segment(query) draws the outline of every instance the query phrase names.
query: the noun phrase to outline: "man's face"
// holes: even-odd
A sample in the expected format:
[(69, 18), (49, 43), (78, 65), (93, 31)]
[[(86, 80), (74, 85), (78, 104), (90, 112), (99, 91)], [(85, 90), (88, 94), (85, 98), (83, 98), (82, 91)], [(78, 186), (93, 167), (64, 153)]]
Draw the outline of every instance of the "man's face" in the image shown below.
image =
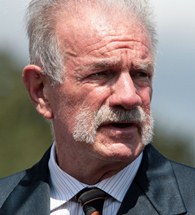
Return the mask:
[[(153, 65), (150, 40), (144, 28), (136, 18), (132, 17), (110, 15), (100, 15), (92, 9), (87, 14), (81, 13), (82, 20), (78, 17), (74, 17), (67, 21), (62, 16), (56, 27), (58, 39), (61, 47), (65, 55), (65, 78), (63, 84), (54, 87), (49, 90), (49, 99), (53, 115), (53, 123), (58, 152), (67, 156), (90, 156), (105, 160), (108, 159), (132, 161), (137, 157), (151, 138), (152, 134), (152, 121), (150, 115), (150, 105), (152, 90), (151, 86), (153, 71)], [(64, 147), (65, 150), (60, 150)]]

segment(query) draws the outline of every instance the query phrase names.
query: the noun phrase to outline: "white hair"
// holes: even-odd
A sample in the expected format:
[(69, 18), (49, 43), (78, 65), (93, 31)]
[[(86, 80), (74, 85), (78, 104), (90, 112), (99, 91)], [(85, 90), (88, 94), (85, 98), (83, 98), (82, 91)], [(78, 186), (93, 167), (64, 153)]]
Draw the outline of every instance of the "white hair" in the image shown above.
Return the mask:
[(41, 67), (44, 73), (49, 76), (53, 83), (62, 83), (65, 71), (64, 62), (65, 57), (60, 48), (59, 43), (57, 39), (55, 28), (55, 24), (57, 21), (57, 15), (62, 8), (68, 11), (71, 10), (71, 1), (73, 4), (77, 4), (96, 3), (93, 5), (101, 5), (103, 10), (106, 8), (109, 12), (109, 8), (112, 7), (122, 9), (127, 11), (131, 14), (134, 14), (142, 23), (150, 36), (152, 46), (153, 54), (154, 55), (156, 47), (156, 33), (153, 21), (152, 11), (148, 0), (31, 0), (27, 12), (27, 30), (29, 41), (29, 47), (30, 63), (35, 64)]

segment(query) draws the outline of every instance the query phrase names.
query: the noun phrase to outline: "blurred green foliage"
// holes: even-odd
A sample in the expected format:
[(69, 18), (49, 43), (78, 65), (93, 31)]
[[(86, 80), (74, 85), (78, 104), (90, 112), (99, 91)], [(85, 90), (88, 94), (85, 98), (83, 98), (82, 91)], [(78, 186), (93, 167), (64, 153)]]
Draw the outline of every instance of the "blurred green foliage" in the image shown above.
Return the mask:
[[(18, 171), (29, 167), (39, 160), (42, 155), (52, 142), (52, 140), (49, 123), (42, 119), (42, 117), (38, 115), (30, 102), (21, 78), (21, 72), (22, 68), (17, 67), (16, 63), (11, 60), (9, 56), (3, 53), (0, 53), (0, 177), (2, 177)], [(193, 165), (194, 163), (191, 147), (186, 137), (180, 137), (176, 134), (172, 135), (167, 135), (165, 131), (164, 132), (162, 127), (161, 129), (156, 129), (155, 134), (154, 141), (157, 147), (168, 157), (174, 160), (187, 164)]]
[(40, 159), (41, 154), (42, 155), (46, 148), (48, 148), (52, 141), (51, 137), (50, 132), (49, 124), (42, 119), (36, 112), (31, 104), (22, 82), (21, 75), (21, 69), (17, 68), (17, 65), (7, 56), (3, 54), (0, 54), (0, 122), (0, 177), (15, 172), (24, 168), (30, 167), (33, 163)]

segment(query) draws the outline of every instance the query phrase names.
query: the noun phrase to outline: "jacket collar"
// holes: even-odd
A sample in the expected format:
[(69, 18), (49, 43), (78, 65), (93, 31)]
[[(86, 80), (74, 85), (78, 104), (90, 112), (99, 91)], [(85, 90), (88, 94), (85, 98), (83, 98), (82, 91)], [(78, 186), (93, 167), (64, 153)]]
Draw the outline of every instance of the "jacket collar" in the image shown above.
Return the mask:
[(125, 197), (118, 214), (145, 214), (146, 209), (147, 207), (147, 214), (173, 215), (178, 214), (182, 214), (186, 212), (185, 206), (181, 197), (177, 183), (170, 161), (163, 157), (160, 153), (156, 151), (152, 145), (149, 145), (145, 147), (143, 158), (140, 167), (133, 183), (129, 189)]

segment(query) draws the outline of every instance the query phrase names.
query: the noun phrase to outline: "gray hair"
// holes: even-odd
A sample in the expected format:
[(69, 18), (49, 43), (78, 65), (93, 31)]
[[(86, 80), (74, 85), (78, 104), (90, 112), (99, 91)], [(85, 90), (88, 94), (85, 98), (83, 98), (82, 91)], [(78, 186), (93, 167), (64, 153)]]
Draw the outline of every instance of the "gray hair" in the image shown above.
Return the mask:
[[(62, 83), (63, 81), (65, 68), (64, 65), (64, 59), (65, 57), (60, 47), (59, 42), (57, 39), (55, 28), (56, 18), (59, 11), (63, 8), (67, 10), (71, 9), (68, 3), (72, 2), (77, 3), (93, 2), (93, 0), (35, 0), (31, 0), (27, 12), (27, 30), (29, 41), (29, 45), (30, 63), (40, 66), (45, 74), (48, 75), (53, 83)], [(134, 14), (142, 23), (150, 36), (153, 51), (153, 55), (155, 53), (156, 45), (156, 33), (153, 21), (152, 11), (148, 0), (94, 0), (96, 3), (100, 3), (105, 8), (107, 5), (107, 8), (111, 7), (123, 9)]]

